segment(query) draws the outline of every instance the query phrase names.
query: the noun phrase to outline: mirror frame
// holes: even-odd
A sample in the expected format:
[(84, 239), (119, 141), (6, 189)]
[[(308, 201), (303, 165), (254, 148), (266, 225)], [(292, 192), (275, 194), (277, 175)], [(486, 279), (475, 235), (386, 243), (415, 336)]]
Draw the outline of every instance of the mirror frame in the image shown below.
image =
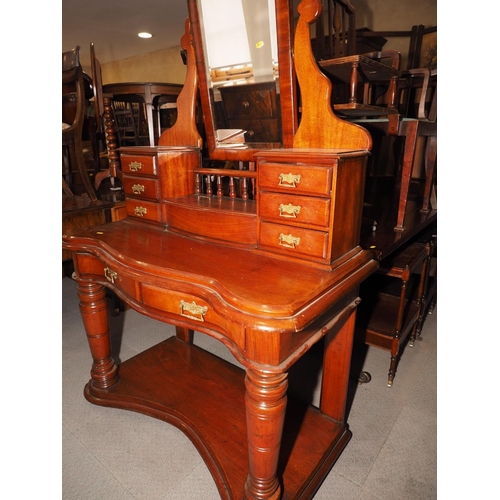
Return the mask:
[[(290, 0), (275, 0), (277, 38), (278, 52), (278, 63), (282, 132), (282, 147), (292, 147), (293, 137), (298, 127), (297, 87), (293, 64), (293, 14)], [(199, 81), (199, 89), (209, 157), (216, 160), (254, 161), (253, 156), (257, 150), (263, 150), (262, 146), (249, 144), (249, 148), (243, 149), (218, 147), (215, 139), (214, 112), (213, 104), (210, 95), (210, 87), (207, 78), (207, 70), (203, 47), (203, 40), (198, 9), (197, 0), (187, 0), (192, 32), (196, 64)]]

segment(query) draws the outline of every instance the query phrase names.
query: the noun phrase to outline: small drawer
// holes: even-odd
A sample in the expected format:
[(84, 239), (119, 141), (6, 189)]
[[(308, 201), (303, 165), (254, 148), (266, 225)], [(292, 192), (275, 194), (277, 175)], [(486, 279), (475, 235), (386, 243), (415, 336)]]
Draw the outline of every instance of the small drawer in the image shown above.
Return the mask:
[(332, 167), (326, 167), (306, 165), (283, 164), (275, 163), (261, 162), (257, 167), (259, 188), (267, 190), (311, 194), (329, 196), (332, 189)]
[(88, 276), (98, 276), (106, 279), (106, 281), (132, 298), (137, 299), (137, 283), (132, 279), (125, 275), (118, 269), (114, 265), (110, 265), (103, 261), (89, 254), (83, 253), (76, 253), (78, 273), (83, 277)]
[(126, 201), (127, 215), (141, 220), (150, 221), (161, 222), (161, 214), (160, 207), (159, 203), (155, 203), (147, 201), (141, 199), (137, 199), (127, 198)]
[(157, 175), (156, 156), (150, 156), (121, 154), (120, 158), (121, 168), (124, 173), (131, 173), (137, 175)]
[(125, 194), (129, 195), (138, 196), (142, 198), (148, 198), (158, 200), (160, 195), (159, 192), (159, 184), (157, 179), (152, 179), (133, 177), (124, 176), (123, 182), (124, 184), (124, 190)]
[(321, 229), (327, 229), (329, 226), (330, 207), (331, 203), (330, 198), (324, 198), (295, 195), (289, 195), (281, 193), (260, 192), (259, 201), (259, 214), (262, 219), (272, 220), (284, 224), (304, 224), (316, 226)]
[(299, 256), (307, 256), (324, 259), (326, 257), (328, 245), (328, 233), (297, 227), (263, 222), (260, 224), (259, 239), (259, 246), (271, 250)]

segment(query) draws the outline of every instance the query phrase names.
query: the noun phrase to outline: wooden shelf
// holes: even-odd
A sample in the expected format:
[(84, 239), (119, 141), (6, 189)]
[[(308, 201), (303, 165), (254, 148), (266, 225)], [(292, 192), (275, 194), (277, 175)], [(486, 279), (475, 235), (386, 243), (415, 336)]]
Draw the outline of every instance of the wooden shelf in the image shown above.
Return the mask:
[[(119, 366), (119, 382), (109, 389), (96, 389), (90, 380), (85, 389), (85, 397), (94, 404), (136, 411), (162, 420), (176, 426), (189, 437), (205, 461), (215, 481), (222, 499), (240, 498), (249, 468), (246, 438), (245, 396), (244, 371), (237, 367), (199, 348), (172, 337), (124, 362)], [(341, 424), (324, 415), (316, 408), (289, 398), (277, 475), (283, 483), (283, 500), (309, 499), (321, 484), (352, 435), (346, 424)]]
[[(376, 304), (370, 304), (371, 307), (365, 307), (359, 306), (357, 329), (359, 331), (363, 331), (365, 336), (364, 340), (368, 345), (372, 345), (390, 352), (395, 332), (395, 319), (397, 315), (399, 304), (399, 297), (393, 295), (380, 293), (378, 296), (379, 300)], [(418, 318), (418, 307), (415, 301), (406, 301), (404, 308), (406, 312), (401, 334), (399, 338), (400, 344), (406, 338)]]

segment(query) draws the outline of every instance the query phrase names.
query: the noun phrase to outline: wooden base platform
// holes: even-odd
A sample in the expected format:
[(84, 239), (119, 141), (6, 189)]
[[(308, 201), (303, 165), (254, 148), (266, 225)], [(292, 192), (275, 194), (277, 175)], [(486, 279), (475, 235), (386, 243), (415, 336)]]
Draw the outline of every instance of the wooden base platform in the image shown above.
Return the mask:
[[(106, 389), (96, 389), (90, 380), (85, 389), (85, 396), (91, 403), (135, 411), (160, 419), (176, 426), (189, 437), (205, 461), (216, 483), (222, 499), (232, 499), (241, 498), (249, 468), (246, 437), (245, 396), (244, 371), (196, 346), (172, 337), (124, 362), (119, 366), (119, 381), (113, 387)], [(351, 437), (351, 433), (346, 424), (340, 424), (323, 414), (317, 409), (289, 398), (278, 469), (278, 477), (282, 482), (284, 500), (310, 499), (324, 480)]]

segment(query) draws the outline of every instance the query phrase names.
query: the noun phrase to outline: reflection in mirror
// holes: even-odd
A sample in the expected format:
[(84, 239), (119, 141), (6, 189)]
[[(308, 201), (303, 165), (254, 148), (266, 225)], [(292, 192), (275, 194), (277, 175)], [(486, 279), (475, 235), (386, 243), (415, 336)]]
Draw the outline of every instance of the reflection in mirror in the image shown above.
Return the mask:
[(262, 81), (274, 81), (277, 76), (277, 46), (275, 5), (274, 0), (199, 0), (202, 35), (206, 42), (204, 46), (208, 72), (207, 76), (215, 88), (220, 84), (251, 83)]
[(275, 0), (197, 0), (197, 7), (207, 86), (214, 129), (215, 148), (245, 149), (254, 143), (264, 144), (268, 147), (280, 147), (282, 142), (281, 135), (278, 48)]

